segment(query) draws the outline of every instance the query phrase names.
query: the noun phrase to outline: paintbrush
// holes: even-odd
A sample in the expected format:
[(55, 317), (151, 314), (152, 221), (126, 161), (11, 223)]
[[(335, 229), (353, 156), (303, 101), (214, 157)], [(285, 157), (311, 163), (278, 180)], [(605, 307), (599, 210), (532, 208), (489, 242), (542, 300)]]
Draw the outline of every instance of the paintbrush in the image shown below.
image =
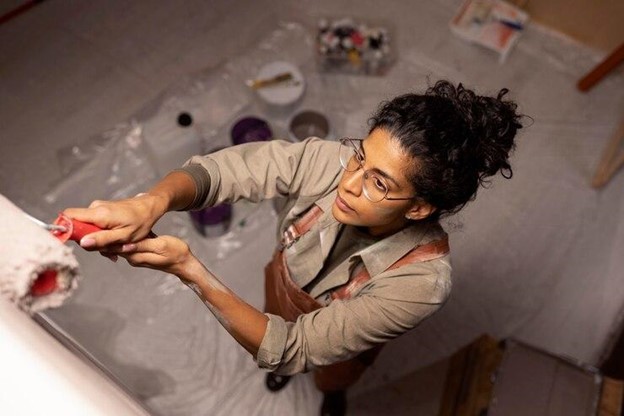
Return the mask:
[(293, 80), (293, 74), (290, 72), (285, 72), (276, 75), (272, 77), (263, 79), (256, 79), (246, 80), (245, 83), (247, 86), (255, 90), (269, 86), (271, 86)]

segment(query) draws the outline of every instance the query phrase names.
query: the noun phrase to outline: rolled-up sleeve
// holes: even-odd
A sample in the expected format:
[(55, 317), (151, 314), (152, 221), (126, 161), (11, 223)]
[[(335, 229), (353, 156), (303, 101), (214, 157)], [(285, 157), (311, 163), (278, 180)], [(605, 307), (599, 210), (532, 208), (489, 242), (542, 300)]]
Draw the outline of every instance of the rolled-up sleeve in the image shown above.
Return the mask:
[(273, 371), (280, 365), (282, 358), (286, 341), (288, 337), (288, 327), (284, 319), (276, 315), (266, 314), (269, 319), (264, 337), (259, 348), (256, 358), (259, 367)]
[(333, 186), (337, 181), (341, 172), (338, 157), (339, 143), (312, 137), (294, 144), (283, 140), (249, 143), (230, 147), (205, 156), (194, 156), (180, 169), (191, 176), (195, 182), (197, 190), (195, 199), (189, 209), (197, 209), (226, 202), (231, 203), (243, 198), (254, 202), (275, 197), (296, 194), (304, 196), (314, 196), (321, 195)]
[(416, 327), (422, 321), (441, 308), (449, 296), (451, 286), (450, 268), (437, 261), (409, 265), (382, 273), (370, 282), (356, 298), (348, 300), (335, 300), (327, 306), (310, 313), (302, 315), (294, 322), (286, 322), (281, 317), (269, 315), (269, 324), (257, 356), (258, 365), (280, 374), (287, 375), (308, 371), (314, 368), (349, 359), (379, 344), (384, 343)]
[(215, 197), (209, 192), (213, 189), (213, 194), (217, 191), (210, 187), (211, 181), (211, 174), (208, 172), (213, 172), (212, 176), (218, 176), (218, 168), (214, 162), (214, 161), (207, 160), (203, 166), (199, 164), (187, 164), (181, 168), (173, 170), (176, 172), (181, 172), (190, 176), (194, 183), (196, 191), (195, 196), (191, 204), (182, 210), (192, 210), (201, 208), (205, 201), (213, 199)]

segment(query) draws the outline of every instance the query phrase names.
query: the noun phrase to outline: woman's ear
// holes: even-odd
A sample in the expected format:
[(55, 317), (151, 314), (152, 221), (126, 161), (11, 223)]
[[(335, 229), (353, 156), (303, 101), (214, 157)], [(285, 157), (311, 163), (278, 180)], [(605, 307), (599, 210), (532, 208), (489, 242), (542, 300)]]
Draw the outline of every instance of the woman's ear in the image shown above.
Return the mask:
[(421, 220), (426, 218), (433, 214), (437, 208), (426, 202), (418, 202), (405, 214), (405, 218), (409, 220)]

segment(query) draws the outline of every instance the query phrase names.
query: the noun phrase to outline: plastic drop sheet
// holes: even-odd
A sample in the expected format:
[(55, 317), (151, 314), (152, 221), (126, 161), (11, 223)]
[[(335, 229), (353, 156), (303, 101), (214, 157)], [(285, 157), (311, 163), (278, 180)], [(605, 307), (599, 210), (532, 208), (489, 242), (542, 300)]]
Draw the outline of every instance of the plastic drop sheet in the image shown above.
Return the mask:
[[(278, 25), (260, 37), (258, 44), (217, 68), (193, 75), (170, 88), (122, 127), (115, 139), (84, 164), (76, 168), (46, 198), (51, 214), (68, 205), (85, 205), (94, 199), (130, 196), (145, 189), (165, 169), (162, 146), (170, 145), (158, 134), (160, 129), (181, 135), (162, 120), (188, 110), (195, 122), (187, 137), (197, 134), (204, 151), (229, 144), (229, 130), (236, 119), (246, 115), (259, 115), (269, 120), (277, 137), (284, 137), (291, 112), (264, 107), (242, 83), (267, 62), (284, 59), (298, 65), (306, 77), (306, 94), (298, 107), (323, 111), (330, 120), (332, 137), (365, 135), (366, 121), (380, 101), (408, 91), (421, 91), (442, 77), (494, 95), (504, 85), (521, 105), (520, 110), (535, 120), (518, 138), (518, 148), (513, 157), (514, 176), (511, 181), (497, 179), (457, 216), (447, 220), (453, 254), (454, 288), (450, 301), (438, 314), (398, 340), (389, 343), (371, 369), (349, 394), (354, 397), (450, 355), (485, 331), (498, 338), (512, 336), (546, 350), (592, 364), (598, 363), (622, 317), (624, 269), (624, 175), (616, 176), (605, 190), (595, 191), (588, 184), (602, 150), (624, 106), (624, 79), (619, 72), (586, 95), (574, 91), (575, 80), (597, 62), (594, 53), (535, 26), (529, 27), (503, 67), (496, 55), (455, 38), (446, 27), (455, 10), (455, 3), (442, 1), (423, 4), (418, 14), (395, 15), (399, 49), (398, 60), (387, 76), (380, 78), (316, 73), (312, 52), (312, 31), (295, 22)], [(279, 395), (265, 391), (264, 376), (248, 354), (223, 330), (194, 294), (171, 276), (148, 270), (137, 269), (77, 250), (85, 281), (71, 303), (48, 315), (103, 364), (158, 415), (214, 414), (289, 415), (317, 414), (320, 397), (308, 375), (297, 376)], [(263, 307), (263, 269), (275, 245), (275, 214), (271, 203), (237, 205), (229, 234), (206, 240), (194, 232), (185, 213), (168, 214), (155, 231), (185, 237), (193, 250), (226, 284), (255, 307)], [(139, 137), (141, 152), (128, 137)]]
[[(151, 270), (132, 268), (123, 262), (113, 263), (104, 258), (77, 248), (75, 253), (86, 276), (84, 288), (61, 309), (45, 314), (78, 346), (156, 414), (170, 415), (219, 414), (262, 414), (295, 414), (307, 410), (315, 414), (320, 397), (308, 375), (295, 378), (282, 395), (267, 395), (262, 372), (250, 357), (218, 323), (194, 293), (173, 276)], [(87, 206), (92, 200), (127, 198), (147, 189), (163, 174), (180, 165), (191, 155), (230, 145), (230, 129), (235, 120), (246, 115), (270, 117), (275, 135), (286, 130), (287, 114), (276, 114), (258, 103), (243, 82), (254, 75), (248, 70), (284, 56), (299, 64), (309, 57), (309, 51), (301, 54), (300, 44), (306, 52), (310, 40), (306, 29), (300, 24), (286, 23), (269, 32), (257, 48), (215, 69), (192, 75), (167, 88), (155, 99), (131, 117), (109, 131), (60, 151), (58, 155), (65, 177), (44, 196), (44, 205), (34, 212), (43, 218), (52, 216), (67, 206)], [(254, 204), (242, 201), (235, 205), (229, 228), (222, 236), (204, 238), (194, 230), (187, 213), (169, 213), (155, 226), (155, 233), (175, 235), (187, 241), (196, 255), (232, 289), (256, 308), (263, 308), (263, 269), (275, 246), (276, 213), (273, 201)], [(194, 120), (190, 127), (180, 127), (176, 121), (181, 112), (188, 112)]]

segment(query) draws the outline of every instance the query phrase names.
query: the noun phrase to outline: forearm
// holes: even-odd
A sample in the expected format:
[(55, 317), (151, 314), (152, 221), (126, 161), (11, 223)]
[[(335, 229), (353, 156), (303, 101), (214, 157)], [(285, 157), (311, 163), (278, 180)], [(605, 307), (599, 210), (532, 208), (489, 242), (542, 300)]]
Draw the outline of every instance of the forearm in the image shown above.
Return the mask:
[(255, 357), (257, 353), (265, 334), (268, 320), (267, 316), (245, 302), (225, 286), (195, 258), (180, 271), (175, 274), (183, 280), (188, 286), (192, 288), (227, 331), (235, 338), (237, 342)]
[(181, 210), (192, 204), (196, 194), (196, 185), (192, 178), (185, 172), (175, 171), (170, 173), (147, 192), (147, 194), (154, 196), (157, 209), (163, 214), (169, 211)]

